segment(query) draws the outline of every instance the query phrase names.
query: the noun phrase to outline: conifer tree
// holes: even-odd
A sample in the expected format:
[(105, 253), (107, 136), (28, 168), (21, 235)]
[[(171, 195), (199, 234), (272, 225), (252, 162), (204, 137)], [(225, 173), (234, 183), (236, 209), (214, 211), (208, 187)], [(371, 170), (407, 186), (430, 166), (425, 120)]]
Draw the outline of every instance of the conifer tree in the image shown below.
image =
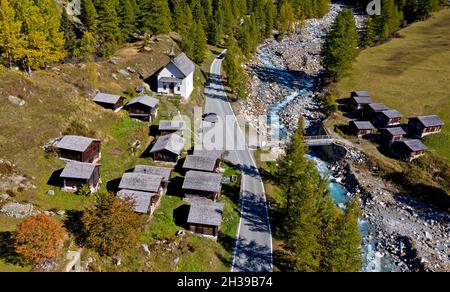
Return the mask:
[(99, 52), (102, 57), (108, 57), (113, 54), (117, 47), (121, 44), (123, 40), (120, 27), (120, 19), (117, 13), (117, 2), (114, 0), (102, 0), (99, 5), (97, 9), (98, 13), (98, 23), (97, 32), (100, 39), (100, 47)]
[(137, 18), (136, 17), (137, 5), (136, 0), (120, 0), (119, 3), (119, 15), (121, 19), (120, 24), (121, 29), (122, 33), (124, 39), (129, 39), (129, 38), (134, 31), (135, 33), (136, 27), (136, 22)]
[(77, 36), (75, 32), (74, 27), (71, 21), (70, 20), (66, 10), (63, 10), (62, 15), (61, 26), (60, 31), (64, 34), (65, 44), (65, 48), (69, 55), (70, 56), (72, 56), (77, 43)]
[(98, 16), (95, 5), (94, 6), (93, 0), (81, 0), (81, 12), (80, 19), (84, 25), (87, 31), (94, 32), (96, 31), (98, 20)]

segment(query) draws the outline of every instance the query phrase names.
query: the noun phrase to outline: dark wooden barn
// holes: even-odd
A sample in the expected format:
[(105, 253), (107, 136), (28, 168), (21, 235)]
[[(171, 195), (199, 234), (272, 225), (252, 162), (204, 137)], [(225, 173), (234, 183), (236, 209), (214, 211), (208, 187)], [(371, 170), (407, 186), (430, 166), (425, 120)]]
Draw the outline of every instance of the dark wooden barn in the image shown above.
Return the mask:
[(100, 167), (101, 166), (89, 163), (84, 163), (73, 161), (69, 161), (60, 176), (63, 181), (63, 189), (67, 191), (74, 192), (78, 191), (83, 185), (87, 185), (92, 193), (98, 190), (100, 179)]
[(387, 111), (378, 112), (376, 115), (374, 123), (378, 128), (384, 128), (396, 126), (400, 125), (402, 118), (402, 114), (396, 110), (385, 110)]
[(383, 141), (387, 143), (393, 143), (402, 140), (406, 133), (402, 127), (390, 127), (392, 128), (388, 128), (382, 129), (380, 130)]
[(124, 106), (124, 102), (125, 98), (122, 96), (103, 93), (98, 93), (94, 98), (93, 100), (98, 104), (107, 109), (110, 109), (117, 112), (118, 111)]
[(186, 196), (194, 196), (205, 197), (215, 201), (220, 195), (222, 187), (222, 182), (223, 176), (220, 174), (206, 172), (194, 171), (188, 171), (185, 178), (182, 188)]
[(155, 161), (175, 163), (179, 160), (181, 154), (185, 146), (186, 140), (178, 135), (176, 134), (171, 134), (169, 135), (161, 136), (153, 146), (150, 152), (151, 158)]
[(97, 163), (101, 158), (101, 151), (100, 153), (101, 144), (100, 140), (96, 139), (79, 136), (67, 135), (62, 138), (56, 145), (59, 155), (61, 159), (70, 160), (88, 163)]
[(190, 208), (188, 217), (187, 222), (189, 229), (192, 233), (195, 233), (210, 237), (217, 238), (219, 234), (220, 228), (222, 221), (223, 212), (224, 208), (224, 204), (215, 202), (205, 199), (197, 199), (190, 202)]
[(128, 111), (130, 117), (147, 122), (152, 122), (156, 118), (158, 110), (159, 100), (150, 96), (144, 95), (145, 96), (140, 96), (133, 99), (125, 106)]
[(375, 128), (372, 124), (371, 122), (365, 121), (351, 121), (350, 123), (350, 127), (352, 134), (354, 134), (356, 136), (361, 137), (372, 134), (375, 132)]
[(398, 141), (392, 144), (392, 150), (394, 154), (395, 155), (401, 159), (408, 161), (411, 161), (425, 154), (427, 150), (427, 147), (419, 140), (401, 140), (403, 141)]
[(440, 133), (444, 125), (444, 123), (435, 115), (431, 115), (429, 116), (421, 116), (409, 119), (408, 128), (408, 134), (413, 137), (418, 138), (422, 138), (429, 135)]

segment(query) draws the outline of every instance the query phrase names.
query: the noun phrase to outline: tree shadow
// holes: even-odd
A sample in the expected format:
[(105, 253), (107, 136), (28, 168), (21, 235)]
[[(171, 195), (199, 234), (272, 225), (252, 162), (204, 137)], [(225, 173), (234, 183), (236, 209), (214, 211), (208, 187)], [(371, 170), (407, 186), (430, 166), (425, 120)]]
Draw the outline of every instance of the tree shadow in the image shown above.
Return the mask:
[(159, 125), (151, 125), (149, 128), (149, 136), (155, 137), (159, 135), (160, 133), (159, 129)]
[(0, 232), (0, 259), (7, 263), (15, 265), (18, 265), (22, 267), (25, 266), (26, 263), (22, 256), (15, 251), (14, 243), (13, 232), (5, 231), (7, 232)]
[(68, 232), (74, 236), (75, 240), (76, 243), (81, 246), (85, 245), (87, 240), (87, 236), (88, 236), (83, 224), (82, 221), (83, 212), (82, 211), (74, 210), (67, 210), (66, 213), (66, 217), (63, 223)]
[(281, 250), (275, 250), (273, 254), (274, 262), (276, 263), (276, 267), (281, 271), (279, 272), (293, 272), (294, 270), (294, 262), (292, 258), (289, 254), (288, 252)]
[(47, 185), (57, 187), (61, 187), (63, 186), (63, 182), (60, 176), (63, 171), (63, 169), (59, 169), (59, 170), (54, 171), (50, 177), (47, 182)]

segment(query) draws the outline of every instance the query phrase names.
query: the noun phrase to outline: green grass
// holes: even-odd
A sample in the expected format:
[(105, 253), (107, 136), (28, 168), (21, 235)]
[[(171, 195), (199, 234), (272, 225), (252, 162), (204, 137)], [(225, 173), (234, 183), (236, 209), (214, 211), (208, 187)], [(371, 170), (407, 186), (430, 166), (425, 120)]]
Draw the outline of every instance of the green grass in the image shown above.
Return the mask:
[(426, 144), (436, 153), (450, 163), (450, 150), (449, 146), (450, 140), (450, 10), (446, 9), (434, 15), (430, 20), (416, 23), (400, 31), (398, 37), (382, 45), (362, 51), (354, 64), (349, 76), (340, 81), (337, 86), (340, 96), (348, 96), (350, 91), (359, 90), (369, 90), (375, 102), (382, 102), (393, 108), (398, 110), (406, 117), (411, 117), (419, 115), (437, 114), (446, 124), (441, 134), (425, 139)]

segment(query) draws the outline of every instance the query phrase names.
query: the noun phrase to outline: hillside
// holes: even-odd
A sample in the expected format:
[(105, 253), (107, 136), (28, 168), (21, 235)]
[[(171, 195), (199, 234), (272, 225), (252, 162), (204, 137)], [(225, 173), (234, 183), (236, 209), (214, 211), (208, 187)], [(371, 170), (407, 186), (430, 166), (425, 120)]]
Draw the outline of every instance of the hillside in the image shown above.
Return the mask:
[[(169, 61), (168, 54), (175, 40), (179, 40), (177, 33), (169, 36), (160, 36), (143, 51), (141, 43), (125, 45), (110, 59), (94, 63), (66, 64), (56, 65), (44, 71), (34, 71), (32, 78), (19, 71), (11, 71), (1, 68), (0, 105), (2, 116), (0, 123), (0, 207), (5, 203), (4, 198), (22, 203), (32, 203), (39, 211), (50, 212), (63, 221), (64, 216), (58, 216), (61, 211), (69, 214), (90, 206), (96, 197), (84, 197), (62, 191), (52, 185), (53, 179), (65, 164), (53, 154), (46, 154), (42, 147), (50, 140), (65, 134), (79, 134), (102, 139), (101, 189), (106, 190), (110, 182), (119, 179), (124, 172), (139, 164), (150, 164), (140, 156), (155, 137), (149, 136), (148, 124), (131, 120), (125, 112), (113, 113), (93, 103), (91, 99), (96, 90), (118, 94), (123, 94), (129, 98), (136, 94), (134, 89)], [(142, 250), (129, 252), (121, 268), (99, 263), (97, 268), (111, 270), (158, 270), (162, 271), (177, 270), (201, 271), (207, 270), (227, 271), (231, 254), (230, 246), (189, 235), (175, 243), (180, 247), (153, 260), (151, 266), (145, 265), (146, 258)], [(143, 234), (143, 241), (151, 243), (151, 249), (163, 249), (167, 247), (152, 244), (155, 238), (165, 238), (172, 242), (175, 233), (179, 228), (173, 220), (173, 210), (185, 204), (179, 197), (164, 197), (161, 208), (155, 213), (154, 222)], [(209, 51), (205, 63), (197, 69), (194, 79), (195, 89), (188, 103), (182, 104), (178, 98), (161, 98), (158, 119), (171, 118), (179, 113), (191, 115), (195, 106), (202, 106), (205, 72), (213, 59), (215, 51)], [(13, 255), (9, 254), (9, 238), (20, 220), (1, 214), (0, 219), (0, 271), (15, 271), (30, 270), (28, 266), (17, 265)], [(227, 237), (234, 238), (238, 219), (236, 203), (233, 198), (235, 191), (222, 199), (226, 202), (224, 232)], [(144, 145), (134, 153), (129, 147), (138, 140)], [(172, 264), (175, 257), (179, 257), (179, 265)]]

